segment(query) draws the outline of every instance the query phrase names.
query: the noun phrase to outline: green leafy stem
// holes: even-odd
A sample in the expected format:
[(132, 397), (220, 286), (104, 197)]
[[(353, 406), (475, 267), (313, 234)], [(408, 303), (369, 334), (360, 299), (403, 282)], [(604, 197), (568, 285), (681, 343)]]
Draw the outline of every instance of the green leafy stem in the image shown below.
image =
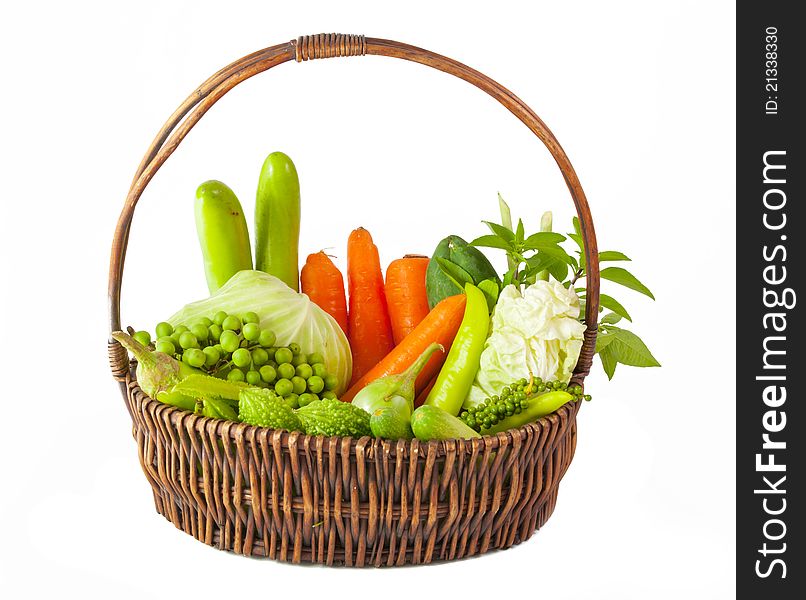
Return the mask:
[[(444, 258), (437, 259), (442, 270), (461, 288), (468, 282), (477, 284), (485, 294), (492, 311), (502, 288), (512, 284), (519, 286), (530, 285), (541, 279), (546, 280), (551, 276), (568, 288), (572, 287), (579, 296), (581, 305), (580, 320), (585, 322), (586, 289), (576, 284), (587, 276), (584, 240), (578, 219), (573, 217), (573, 231), (566, 236), (551, 231), (552, 220), (550, 211), (541, 217), (541, 231), (527, 236), (522, 219), (513, 229), (510, 207), (499, 194), (498, 198), (502, 224), (484, 220), (491, 233), (478, 237), (470, 243), (474, 246), (502, 250), (506, 253), (508, 269), (500, 283), (490, 279), (478, 283), (461, 267)], [(599, 312), (610, 311), (599, 320), (596, 349), (608, 378), (612, 380), (617, 363), (639, 367), (656, 367), (661, 366), (642, 340), (632, 332), (615, 325), (623, 319), (632, 323), (632, 318), (624, 306), (612, 296), (601, 293)], [(621, 266), (606, 266), (600, 270), (600, 278), (655, 299), (651, 290), (629, 271)], [(598, 254), (599, 263), (632, 261), (625, 253), (615, 251), (603, 251)], [(573, 255), (560, 245), (570, 239), (577, 245)]]

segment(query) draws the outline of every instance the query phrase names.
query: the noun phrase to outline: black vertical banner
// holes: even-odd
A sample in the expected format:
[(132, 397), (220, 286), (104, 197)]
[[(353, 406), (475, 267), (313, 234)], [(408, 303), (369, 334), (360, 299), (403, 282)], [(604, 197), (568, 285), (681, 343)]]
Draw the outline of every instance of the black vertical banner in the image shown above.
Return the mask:
[(806, 222), (803, 217), (806, 133), (801, 115), (806, 108), (802, 80), (806, 75), (806, 30), (797, 15), (800, 3), (754, 1), (737, 5), (737, 529), (737, 598), (806, 598), (806, 566), (804, 562), (804, 462), (806, 427), (801, 387), (806, 368), (800, 302), (806, 302), (801, 283), (804, 278), (804, 245)]

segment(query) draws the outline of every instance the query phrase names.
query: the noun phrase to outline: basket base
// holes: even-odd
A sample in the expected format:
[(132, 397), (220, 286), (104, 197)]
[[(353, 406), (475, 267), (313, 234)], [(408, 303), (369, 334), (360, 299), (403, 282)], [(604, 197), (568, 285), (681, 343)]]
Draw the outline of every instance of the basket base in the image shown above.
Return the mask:
[[(491, 551), (507, 549), (527, 540), (545, 524), (555, 509), (558, 493), (558, 486), (547, 495), (545, 503), (537, 513), (533, 526), (529, 523), (519, 530), (514, 524), (501, 530), (495, 539), (484, 540), (479, 544), (469, 544), (466, 536), (456, 536), (438, 545), (418, 538), (408, 542), (406, 536), (398, 540), (396, 549), (394, 537), (391, 545), (362, 560), (363, 551), (354, 559), (348, 543), (344, 549), (332, 544), (320, 544), (317, 550), (309, 547), (296, 548), (280, 543), (273, 535), (268, 535), (268, 544), (248, 530), (254, 528), (254, 520), (249, 521), (246, 532), (235, 532), (233, 528), (227, 527), (222, 528), (204, 519), (189, 519), (184, 516), (193, 513), (192, 506), (183, 509), (166, 496), (154, 495), (156, 510), (177, 528), (192, 536), (199, 541), (217, 549), (255, 558), (263, 558), (297, 564), (315, 564), (331, 566), (363, 567), (367, 566), (384, 567), (425, 564), (436, 564), (479, 556)], [(236, 543), (243, 538), (252, 543)], [(294, 539), (302, 539), (298, 534)]]

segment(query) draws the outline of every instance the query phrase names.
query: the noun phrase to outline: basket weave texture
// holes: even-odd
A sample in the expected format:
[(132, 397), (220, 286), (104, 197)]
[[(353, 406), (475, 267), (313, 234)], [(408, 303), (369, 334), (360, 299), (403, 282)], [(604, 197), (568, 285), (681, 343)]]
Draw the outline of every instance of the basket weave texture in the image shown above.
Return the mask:
[[(121, 345), (110, 339), (109, 358), (113, 377), (118, 381), (132, 420), (142, 470), (151, 485), (157, 511), (185, 532), (208, 545), (242, 554), (300, 563), (389, 566), (457, 559), (511, 546), (529, 538), (549, 518), (555, 507), (559, 485), (575, 451), (578, 403), (567, 404), (554, 414), (518, 429), (476, 439), (421, 442), (315, 436), (273, 430), (194, 415), (149, 399), (134, 379), (134, 367)], [(120, 293), (127, 242), (135, 206), (152, 177), (195, 124), (217, 100), (241, 81), (285, 62), (372, 54), (414, 61), (462, 78), (490, 94), (520, 119), (547, 146), (563, 174), (576, 207), (586, 245), (587, 273), (586, 329), (584, 343), (572, 382), (582, 384), (593, 360), (599, 299), (599, 273), (596, 240), (587, 200), (567, 156), (551, 132), (530, 108), (500, 84), (460, 63), (425, 50), (397, 42), (353, 35), (320, 34), (269, 47), (232, 63), (208, 79), (176, 111), (160, 131), (139, 166), (118, 223), (113, 244), (109, 283), (110, 331), (120, 329)]]

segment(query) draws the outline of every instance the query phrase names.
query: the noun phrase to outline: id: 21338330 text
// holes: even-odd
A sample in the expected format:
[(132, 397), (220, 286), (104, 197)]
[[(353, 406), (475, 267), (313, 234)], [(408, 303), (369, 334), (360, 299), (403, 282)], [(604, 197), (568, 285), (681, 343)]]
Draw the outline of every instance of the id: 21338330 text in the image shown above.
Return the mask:
[(767, 93), (767, 99), (765, 103), (765, 111), (767, 115), (776, 115), (778, 112), (778, 100), (779, 84), (778, 77), (779, 71), (778, 54), (779, 50), (778, 41), (778, 28), (774, 26), (768, 26), (765, 30), (765, 90)]

